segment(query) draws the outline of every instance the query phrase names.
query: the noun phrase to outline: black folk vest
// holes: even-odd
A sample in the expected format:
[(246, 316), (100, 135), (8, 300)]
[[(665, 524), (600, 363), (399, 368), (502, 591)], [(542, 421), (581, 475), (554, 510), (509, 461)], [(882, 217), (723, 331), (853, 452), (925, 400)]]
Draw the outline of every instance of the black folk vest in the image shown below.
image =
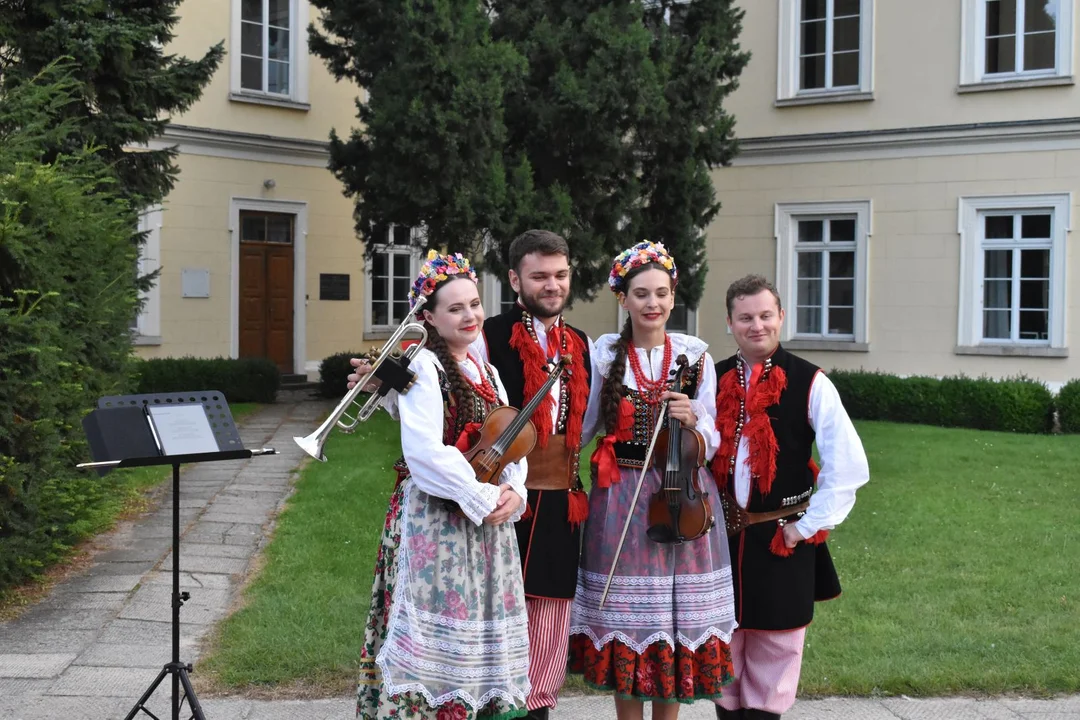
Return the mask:
[[(799, 543), (790, 557), (782, 557), (769, 550), (778, 526), (776, 522), (754, 524), (729, 540), (735, 597), (736, 617), (741, 628), (761, 630), (790, 630), (808, 625), (813, 617), (814, 602), (834, 598), (840, 594), (840, 584), (826, 544)], [(820, 368), (778, 347), (772, 358), (773, 366), (783, 369), (788, 383), (778, 402), (766, 409), (778, 446), (776, 475), (767, 496), (761, 493), (752, 479), (747, 510), (751, 512), (770, 512), (808, 499), (814, 488), (814, 475), (810, 468), (815, 434), (808, 420), (810, 389)], [(737, 372), (738, 356), (732, 356), (716, 364), (718, 384), (727, 372)], [(734, 477), (728, 477), (728, 483), (734, 496)], [(727, 427), (722, 417), (721, 428)]]
[[(526, 595), (530, 597), (572, 600), (576, 588), (580, 549), (580, 527), (571, 526), (568, 520), (569, 491), (561, 490), (528, 490), (531, 516), (516, 523), (515, 528), (517, 533)], [(516, 306), (510, 310), (486, 320), (483, 329), (489, 360), (499, 373), (510, 405), (519, 409), (531, 399), (524, 397), (525, 376), (522, 358), (510, 345), (514, 325), (522, 322), (522, 309)], [(591, 361), (588, 351), (588, 338), (583, 332), (566, 324), (565, 328), (575, 333), (585, 349), (583, 360), (587, 383), (591, 383)], [(565, 426), (554, 429), (558, 433), (565, 433)]]

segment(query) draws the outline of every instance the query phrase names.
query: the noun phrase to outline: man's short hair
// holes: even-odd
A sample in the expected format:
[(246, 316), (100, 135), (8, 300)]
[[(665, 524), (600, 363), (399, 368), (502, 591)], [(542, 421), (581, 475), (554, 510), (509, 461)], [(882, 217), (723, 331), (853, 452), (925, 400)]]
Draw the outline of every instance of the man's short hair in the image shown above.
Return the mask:
[(727, 315), (730, 320), (734, 302), (739, 297), (756, 295), (767, 289), (776, 299), (778, 309), (782, 309), (782, 303), (777, 289), (762, 275), (750, 274), (732, 283), (727, 290), (726, 299)]
[(525, 256), (534, 253), (538, 253), (542, 255), (565, 255), (569, 261), (570, 254), (567, 241), (559, 235), (553, 232), (545, 230), (533, 229), (523, 233), (513, 240), (509, 249), (509, 268), (518, 273), (522, 261)]

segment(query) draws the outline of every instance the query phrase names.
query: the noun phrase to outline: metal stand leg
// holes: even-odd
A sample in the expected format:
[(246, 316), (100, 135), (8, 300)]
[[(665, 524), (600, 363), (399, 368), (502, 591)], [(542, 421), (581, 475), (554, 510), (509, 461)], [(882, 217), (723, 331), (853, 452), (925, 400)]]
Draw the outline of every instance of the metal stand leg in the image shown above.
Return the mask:
[[(206, 720), (189, 679), (189, 675), (193, 670), (190, 664), (182, 663), (179, 658), (180, 632), (180, 608), (190, 597), (189, 592), (180, 592), (179, 549), (180, 539), (179, 484), (180, 464), (173, 464), (173, 539), (172, 578), (173, 582), (172, 605), (172, 661), (164, 666), (155, 680), (128, 714), (124, 720), (134, 720), (141, 711), (154, 720), (162, 720), (145, 707), (146, 703), (167, 675), (172, 675), (171, 720), (180, 720), (181, 707), (187, 700), (191, 713), (190, 720)], [(184, 693), (182, 697), (179, 692), (182, 684)]]

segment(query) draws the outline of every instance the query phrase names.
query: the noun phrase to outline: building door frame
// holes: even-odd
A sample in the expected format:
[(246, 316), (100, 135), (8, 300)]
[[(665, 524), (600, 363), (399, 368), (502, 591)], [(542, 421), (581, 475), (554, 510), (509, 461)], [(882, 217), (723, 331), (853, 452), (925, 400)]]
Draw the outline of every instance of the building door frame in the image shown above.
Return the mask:
[(306, 240), (308, 229), (308, 211), (307, 202), (238, 197), (231, 197), (229, 227), (230, 235), (230, 357), (239, 358), (240, 292), (239, 278), (240, 258), (240, 211), (244, 211), (289, 214), (294, 216), (293, 301), (293, 373), (305, 374), (306, 318)]

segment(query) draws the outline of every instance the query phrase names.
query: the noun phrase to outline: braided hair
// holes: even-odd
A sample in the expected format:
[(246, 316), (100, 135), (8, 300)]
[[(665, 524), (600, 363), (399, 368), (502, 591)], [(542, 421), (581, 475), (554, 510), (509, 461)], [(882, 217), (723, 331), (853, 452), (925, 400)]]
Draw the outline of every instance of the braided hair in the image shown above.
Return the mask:
[[(607, 434), (614, 434), (617, 429), (619, 405), (624, 395), (625, 388), (623, 382), (629, 345), (632, 338), (632, 321), (628, 314), (614, 347), (615, 355), (601, 389), (600, 400), (601, 414)], [(661, 264), (651, 262), (633, 268), (625, 277), (625, 287), (629, 290), (630, 283), (634, 277), (649, 269), (659, 269), (668, 272)]]
[[(457, 360), (452, 356), (445, 340), (431, 323), (424, 319), (424, 326), (429, 336), (425, 346), (434, 353), (442, 365), (450, 386), (450, 391), (453, 403), (457, 410), (454, 432), (455, 437), (463, 428), (466, 423), (474, 421), (473, 412), (475, 405), (475, 392), (472, 385), (466, 380), (461, 371)], [(457, 278), (468, 279), (465, 275), (453, 275), (439, 284), (429, 296), (425, 310), (433, 311), (438, 303), (437, 296), (442, 287)]]
[(619, 337), (615, 344), (615, 355), (601, 389), (600, 400), (601, 413), (607, 434), (615, 434), (617, 423), (619, 407), (624, 392), (623, 377), (625, 372), (628, 349), (632, 334), (632, 325), (631, 320), (628, 316), (625, 321)]

